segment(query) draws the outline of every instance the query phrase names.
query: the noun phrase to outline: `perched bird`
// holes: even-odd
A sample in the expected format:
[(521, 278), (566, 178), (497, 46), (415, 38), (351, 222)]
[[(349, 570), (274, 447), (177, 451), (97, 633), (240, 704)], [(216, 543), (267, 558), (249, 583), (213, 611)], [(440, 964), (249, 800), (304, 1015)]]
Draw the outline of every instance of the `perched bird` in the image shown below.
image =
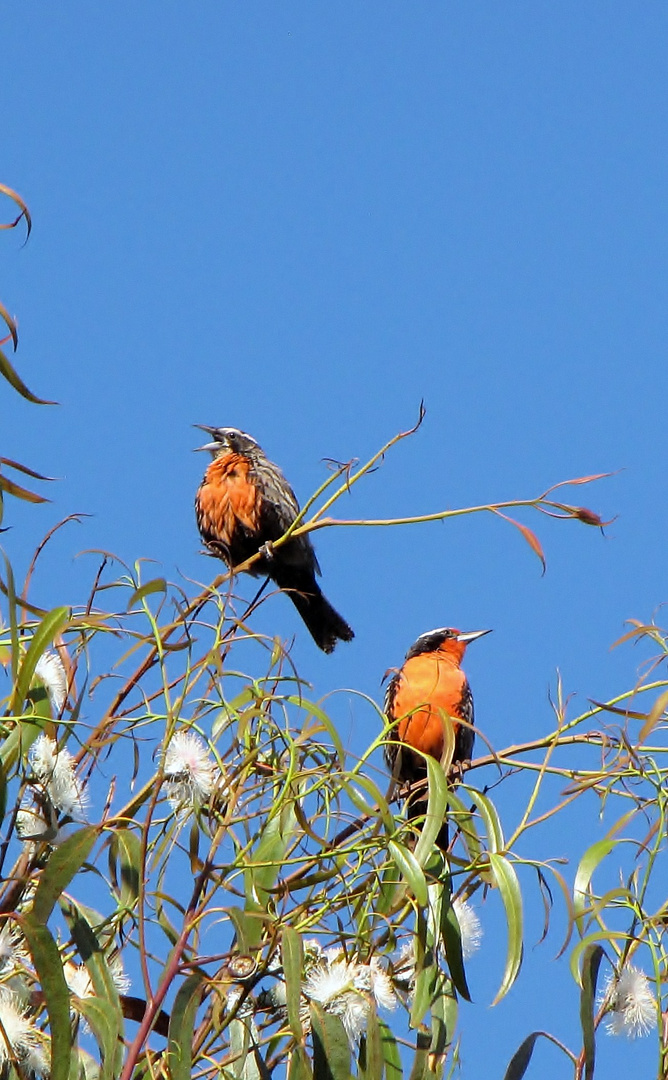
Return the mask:
[[(385, 698), (385, 711), (392, 728), (385, 747), (386, 760), (395, 780), (404, 785), (412, 785), (427, 778), (427, 767), (424, 758), (415, 749), (438, 760), (450, 775), (461, 774), (466, 763), (470, 762), (474, 741), (474, 710), (472, 693), (461, 664), (468, 644), (491, 631), (486, 630), (466, 632), (451, 628), (440, 628), (422, 634), (410, 648), (401, 667), (393, 676), (388, 685)], [(407, 796), (409, 818), (424, 816), (427, 806), (427, 791), (423, 788), (416, 794)], [(444, 851), (448, 846), (447, 822), (443, 824), (436, 842)]]
[(256, 441), (249, 435), (234, 428), (219, 428), (195, 425), (212, 437), (212, 441), (197, 449), (210, 451), (213, 458), (198, 489), (195, 501), (197, 524), (203, 540), (209, 551), (233, 568), (260, 551), (262, 557), (247, 571), (254, 576), (266, 575), (287, 592), (317, 645), (326, 653), (331, 653), (338, 640), (350, 641), (354, 636), (352, 629), (324, 597), (316, 581), (316, 575), (321, 573), (310, 537), (302, 535), (273, 550), (272, 543), (282, 537), (299, 513), (299, 504), (292, 489), (278, 467), (268, 459)]

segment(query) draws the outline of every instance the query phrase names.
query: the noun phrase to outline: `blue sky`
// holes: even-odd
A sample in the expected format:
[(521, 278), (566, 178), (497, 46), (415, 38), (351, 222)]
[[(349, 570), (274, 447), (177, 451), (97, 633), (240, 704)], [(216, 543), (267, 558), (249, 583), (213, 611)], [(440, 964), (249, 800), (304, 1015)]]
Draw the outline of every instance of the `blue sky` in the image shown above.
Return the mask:
[[(3, 169), (1, 178), (27, 200), (34, 218), (34, 234), (22, 250), (13, 235), (1, 242), (2, 299), (19, 318), (21, 343), (16, 363), (25, 381), (62, 405), (38, 410), (4, 391), (2, 453), (61, 479), (39, 509), (9, 505), (3, 541), (19, 572), (39, 538), (60, 516), (91, 514), (55, 540), (35, 582), (34, 599), (48, 606), (85, 598), (94, 562), (76, 551), (103, 547), (129, 561), (148, 556), (160, 564), (156, 572), (208, 580), (217, 568), (202, 558), (191, 507), (203, 463), (192, 423), (236, 425), (253, 433), (304, 500), (326, 475), (323, 458), (366, 458), (397, 431), (412, 425), (423, 397), (428, 413), (419, 434), (393, 452), (341, 508), (346, 517), (421, 514), (447, 507), (536, 495), (554, 481), (605, 471), (617, 473), (573, 498), (617, 518), (604, 535), (575, 524), (524, 518), (542, 537), (547, 557), (545, 577), (530, 550), (511, 527), (487, 517), (393, 531), (336, 530), (316, 536), (327, 596), (355, 627), (357, 640), (330, 657), (318, 656), (289, 604), (279, 596), (258, 615), (258, 629), (297, 636), (293, 656), (319, 696), (344, 685), (379, 697), (382, 673), (398, 662), (419, 633), (441, 624), (496, 632), (475, 646), (468, 662), (479, 724), (495, 746), (535, 737), (551, 727), (548, 692), (558, 668), (578, 707), (631, 686), (645, 651), (608, 650), (629, 617), (649, 619), (665, 597), (667, 10), (663, 3), (201, 3), (3, 5)], [(577, 1022), (577, 997), (568, 972), (551, 962), (557, 940), (532, 951), (541, 914), (536, 896), (530, 902), (526, 974), (505, 1003), (489, 1011), (499, 970), (488, 971), (478, 958), (470, 971), (477, 1005), (463, 1010), (463, 1075), (500, 1075), (523, 1034), (544, 1026), (569, 1039)], [(651, 1067), (653, 1048), (602, 1040), (600, 1063), (625, 1060)], [(336, 698), (343, 738), (359, 749), (375, 732), (360, 730), (354, 699)], [(556, 1051), (541, 1047), (536, 1067), (545, 1077), (564, 1075)], [(487, 932), (491, 970), (502, 954), (501, 927)], [(569, 839), (551, 834), (552, 854), (572, 854)]]

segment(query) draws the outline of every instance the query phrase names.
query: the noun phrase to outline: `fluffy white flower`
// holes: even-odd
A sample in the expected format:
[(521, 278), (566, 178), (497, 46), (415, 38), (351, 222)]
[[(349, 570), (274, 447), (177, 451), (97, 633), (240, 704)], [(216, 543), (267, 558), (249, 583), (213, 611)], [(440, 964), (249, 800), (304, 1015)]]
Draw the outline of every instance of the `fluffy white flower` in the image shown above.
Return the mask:
[(27, 1008), (21, 1004), (17, 995), (4, 987), (0, 987), (0, 1026), (2, 1030), (0, 1037), (0, 1068), (5, 1069), (14, 1055), (26, 1071), (43, 1075), (49, 1070), (44, 1047), (44, 1038), (37, 1030), (27, 1015)]
[(59, 750), (55, 741), (43, 733), (37, 738), (30, 751), (30, 760), (34, 773), (43, 786), (54, 808), (59, 812), (74, 818), (84, 817), (84, 810), (87, 800), (83, 785), (76, 775), (73, 756), (64, 748)]
[(9, 971), (25, 966), (27, 959), (27, 952), (25, 942), (16, 925), (6, 920), (0, 931), (0, 972), (4, 978)]
[(41, 812), (36, 807), (21, 807), (17, 813), (16, 822), (16, 827), (19, 838), (32, 850), (35, 846), (41, 842), (49, 843), (52, 847), (57, 847), (66, 837), (65, 830), (58, 828), (56, 820), (51, 823), (47, 822)]
[(43, 683), (49, 698), (52, 714), (55, 718), (61, 714), (67, 696), (67, 676), (61, 658), (55, 651), (46, 650), (39, 659), (35, 668), (35, 675)]
[[(63, 971), (66, 982), (71, 992), (76, 998), (83, 1000), (95, 996), (95, 992), (92, 980), (85, 964), (77, 965), (67, 960), (63, 966)], [(117, 955), (108, 962), (109, 969), (114, 983), (119, 994), (127, 993), (130, 986), (130, 980), (124, 970), (121, 958)], [(84, 1031), (91, 1031), (85, 1019), (82, 1019), (81, 1025)], [(76, 1005), (72, 1003), (73, 1012), (78, 1012)]]
[(207, 802), (221, 777), (203, 739), (193, 732), (179, 731), (172, 738), (164, 753), (164, 771), (167, 783), (167, 793), (170, 802), (175, 811), (186, 811), (200, 806)]
[(452, 905), (459, 925), (463, 958), (467, 959), (480, 948), (483, 931), (479, 917), (470, 903), (463, 898), (456, 898)]
[(376, 1000), (377, 1005), (388, 1010), (393, 1010), (397, 1004), (397, 999), (388, 973), (382, 966), (378, 957), (374, 955), (368, 965), (359, 965), (355, 980), (355, 986), (359, 989), (370, 991)]
[(657, 1010), (656, 1001), (647, 977), (644, 972), (627, 963), (618, 976), (614, 973), (609, 975), (599, 999), (599, 1005), (607, 1004), (608, 1020), (606, 1025), (608, 1033), (614, 1035), (623, 1034), (630, 1038), (647, 1035), (657, 1024)]
[(373, 957), (368, 964), (362, 964), (355, 959), (347, 960), (341, 949), (331, 949), (322, 954), (319, 960), (310, 968), (303, 986), (304, 995), (309, 999), (319, 1003), (329, 1012), (340, 1017), (353, 1050), (366, 1027), (373, 997), (378, 1005), (384, 1008), (393, 1009), (397, 1002), (390, 978), (377, 957)]

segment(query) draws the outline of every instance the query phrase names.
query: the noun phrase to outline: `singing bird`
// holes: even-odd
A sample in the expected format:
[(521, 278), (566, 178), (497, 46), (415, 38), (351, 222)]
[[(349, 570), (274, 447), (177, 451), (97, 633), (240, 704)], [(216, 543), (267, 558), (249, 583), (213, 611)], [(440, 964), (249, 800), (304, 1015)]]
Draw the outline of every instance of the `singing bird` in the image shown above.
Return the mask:
[[(385, 712), (392, 727), (385, 746), (386, 760), (394, 778), (401, 784), (414, 785), (427, 777), (427, 765), (422, 755), (428, 755), (444, 765), (453, 780), (471, 760), (474, 742), (474, 710), (472, 693), (466, 676), (461, 666), (467, 645), (491, 631), (487, 630), (464, 632), (451, 628), (439, 628), (422, 634), (407, 652), (403, 665), (391, 678), (385, 695)], [(427, 806), (427, 792), (421, 784), (420, 792), (407, 796), (408, 818), (424, 816)], [(448, 846), (448, 822), (444, 823), (435, 843), (445, 851)], [(454, 748), (450, 762), (443, 759), (454, 740)]]
[(299, 505), (293, 490), (276, 464), (269, 460), (253, 437), (235, 428), (194, 425), (209, 435), (212, 441), (197, 449), (211, 452), (213, 458), (198, 489), (195, 502), (197, 523), (202, 539), (211, 553), (220, 558), (232, 569), (260, 551), (262, 556), (247, 571), (254, 576), (266, 575), (287, 592), (317, 645), (326, 653), (332, 652), (338, 640), (349, 641), (354, 637), (354, 632), (323, 595), (315, 579), (321, 572), (309, 535), (297, 536), (274, 550), (271, 544), (284, 535), (299, 513)]

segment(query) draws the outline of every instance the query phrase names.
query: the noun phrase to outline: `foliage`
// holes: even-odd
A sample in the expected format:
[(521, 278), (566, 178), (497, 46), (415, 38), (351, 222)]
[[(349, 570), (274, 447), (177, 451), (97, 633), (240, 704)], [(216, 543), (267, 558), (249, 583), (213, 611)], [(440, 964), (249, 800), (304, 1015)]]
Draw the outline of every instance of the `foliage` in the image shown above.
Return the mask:
[[(223, 575), (197, 595), (103, 556), (85, 603), (46, 612), (28, 593), (34, 562), (19, 593), (8, 562), (1, 583), (4, 600), (0, 656), (9, 676), (1, 733), (0, 1064), (13, 1073), (110, 1078), (214, 1076), (260, 1080), (272, 1075), (399, 1080), (407, 1067), (415, 1080), (456, 1068), (458, 1002), (470, 998), (465, 965), (477, 935), (470, 900), (496, 890), (504, 907), (508, 951), (495, 1002), (503, 999), (520, 975), (523, 951), (523, 899), (536, 881), (546, 904), (546, 930), (557, 904), (568, 925), (564, 944), (580, 994), (582, 1046), (571, 1050), (549, 1032), (530, 1032), (505, 1070), (508, 1080), (526, 1075), (539, 1039), (549, 1040), (569, 1059), (575, 1078), (594, 1076), (596, 1037), (605, 1023), (634, 1035), (658, 1028), (659, 1076), (667, 1073), (663, 1010), (665, 900), (656, 875), (666, 830), (665, 749), (658, 738), (668, 701), (668, 682), (655, 676), (666, 654), (666, 636), (654, 625), (635, 624), (628, 637), (651, 640), (657, 660), (631, 690), (571, 718), (559, 692), (553, 730), (532, 742), (489, 752), (475, 761), (461, 784), (452, 789), (440, 764), (428, 760), (428, 809), (418, 829), (404, 818), (401, 799), (379, 764), (382, 742), (393, 735), (378, 704), (358, 694), (354, 708), (370, 718), (379, 735), (358, 758), (343, 745), (333, 720), (298, 673), (280, 641), (261, 637), (251, 629), (260, 594), (248, 605), (234, 595), (235, 576)], [(362, 465), (337, 465), (289, 531), (407, 524), (483, 512), (511, 520), (544, 563), (538, 536), (507, 512), (524, 509), (600, 527), (596, 513), (560, 500), (562, 484), (532, 499), (381, 521), (343, 521), (330, 517), (338, 497), (370, 472), (406, 431)], [(598, 807), (606, 833), (581, 855), (572, 886), (544, 849), (540, 829), (579, 800), (585, 814)], [(496, 804), (496, 790), (528, 780), (527, 799), (518, 820), (504, 828)], [(455, 833), (447, 861), (433, 844), (446, 812)], [(601, 991), (599, 971), (610, 973)]]

